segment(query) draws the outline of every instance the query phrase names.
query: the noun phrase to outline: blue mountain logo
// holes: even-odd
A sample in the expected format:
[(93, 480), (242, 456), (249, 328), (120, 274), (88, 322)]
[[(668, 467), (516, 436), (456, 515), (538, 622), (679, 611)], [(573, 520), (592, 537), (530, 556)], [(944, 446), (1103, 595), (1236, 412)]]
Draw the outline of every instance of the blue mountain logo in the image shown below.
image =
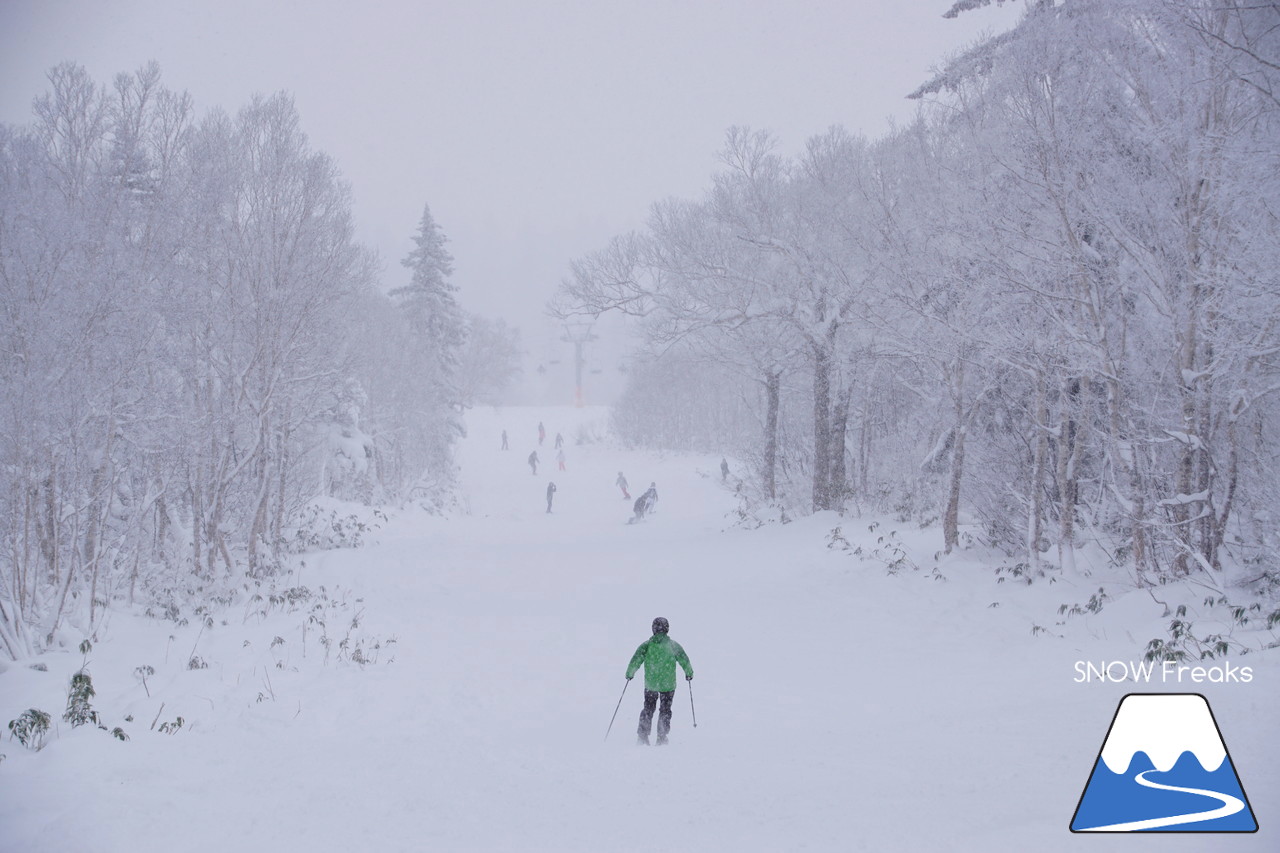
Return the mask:
[(1199, 694), (1128, 694), (1121, 701), (1071, 822), (1071, 832), (1255, 832), (1259, 828), (1206, 698)]

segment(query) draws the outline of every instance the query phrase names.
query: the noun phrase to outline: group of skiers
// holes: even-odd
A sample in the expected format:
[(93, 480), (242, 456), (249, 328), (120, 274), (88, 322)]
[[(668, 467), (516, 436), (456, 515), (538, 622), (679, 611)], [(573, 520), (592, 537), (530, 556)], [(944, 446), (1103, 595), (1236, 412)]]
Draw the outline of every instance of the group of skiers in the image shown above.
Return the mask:
[[(657, 500), (656, 482), (651, 482), (649, 488), (634, 501), (633, 508), (634, 514), (629, 523), (641, 520), (654, 511)], [(567, 471), (563, 435), (557, 432), (554, 439), (558, 469), (562, 471)], [(623, 472), (619, 471), (615, 483), (621, 491), (624, 500), (631, 500), (628, 482)], [(551, 513), (557, 487), (554, 482), (549, 482), (546, 491), (546, 513)], [(527, 462), (533, 476), (537, 475), (538, 466), (541, 462), (536, 448), (528, 455)], [(544, 424), (539, 421), (537, 430), (539, 446), (545, 443), (547, 432)], [(509, 436), (504, 428), (501, 432), (501, 450), (509, 450)]]
[[(563, 437), (558, 431), (553, 442), (556, 452), (556, 460), (560, 471), (567, 471)], [(541, 461), (535, 448), (527, 459), (527, 463), (530, 467), (532, 476), (537, 476), (537, 468)], [(538, 433), (539, 447), (544, 444), (546, 436), (546, 429), (542, 422), (538, 423)], [(509, 450), (508, 437), (505, 428), (502, 432), (502, 450)]]

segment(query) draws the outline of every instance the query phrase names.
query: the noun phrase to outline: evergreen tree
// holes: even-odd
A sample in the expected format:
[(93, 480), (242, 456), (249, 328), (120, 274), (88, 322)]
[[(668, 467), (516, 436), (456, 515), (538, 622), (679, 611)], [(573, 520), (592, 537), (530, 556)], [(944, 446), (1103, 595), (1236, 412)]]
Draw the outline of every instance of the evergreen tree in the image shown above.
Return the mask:
[(424, 210), (414, 242), (416, 246), (401, 263), (413, 272), (409, 285), (391, 291), (389, 295), (398, 300), (416, 338), (428, 375), (436, 386), (446, 392), (445, 398), (452, 402), (456, 395), (452, 389), (459, 351), (465, 339), (465, 320), (454, 296), (458, 288), (448, 280), (453, 272), (453, 258), (446, 248), (447, 238), (433, 218), (428, 205), (424, 205)]
[(396, 300), (409, 327), (410, 338), (409, 351), (405, 354), (415, 380), (411, 395), (416, 402), (412, 429), (419, 433), (418, 441), (424, 454), (423, 478), (439, 483), (451, 466), (450, 449), (453, 441), (464, 433), (460, 416), (461, 400), (457, 379), (459, 356), (466, 339), (466, 320), (455, 299), (456, 287), (448, 280), (453, 272), (453, 258), (445, 247), (447, 238), (433, 218), (426, 204), (414, 241), (415, 247), (401, 263), (413, 272), (408, 286), (392, 290), (389, 295)]

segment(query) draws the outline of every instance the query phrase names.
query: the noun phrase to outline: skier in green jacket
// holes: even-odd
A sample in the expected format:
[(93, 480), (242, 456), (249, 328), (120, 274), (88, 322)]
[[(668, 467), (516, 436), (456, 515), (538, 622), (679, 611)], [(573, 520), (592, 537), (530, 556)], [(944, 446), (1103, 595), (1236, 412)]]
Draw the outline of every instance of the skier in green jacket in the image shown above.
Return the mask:
[(657, 745), (666, 745), (670, 728), (673, 700), (676, 687), (676, 663), (684, 670), (686, 680), (691, 682), (693, 671), (688, 656), (680, 645), (668, 637), (669, 625), (667, 618), (659, 617), (653, 620), (651, 637), (639, 646), (630, 661), (626, 671), (627, 681), (631, 680), (642, 664), (645, 670), (644, 704), (639, 718), (638, 735), (638, 744), (648, 745), (654, 711), (660, 700), (657, 740)]

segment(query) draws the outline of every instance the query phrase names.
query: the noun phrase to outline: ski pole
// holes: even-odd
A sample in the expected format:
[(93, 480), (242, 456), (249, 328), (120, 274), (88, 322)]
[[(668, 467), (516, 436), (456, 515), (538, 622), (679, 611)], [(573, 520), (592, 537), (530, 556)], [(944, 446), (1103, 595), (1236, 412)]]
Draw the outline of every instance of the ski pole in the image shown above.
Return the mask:
[(624, 683), (624, 687), (617, 706), (615, 707), (615, 711), (611, 720), (606, 734), (605, 741), (607, 740), (618, 711), (626, 690), (629, 685), (630, 679), (627, 679), (626, 683)]
[(687, 678), (687, 683), (689, 688), (689, 692), (691, 704), (691, 711), (693, 723), (693, 727), (697, 728), (696, 715), (696, 711), (693, 699), (691, 678)]

